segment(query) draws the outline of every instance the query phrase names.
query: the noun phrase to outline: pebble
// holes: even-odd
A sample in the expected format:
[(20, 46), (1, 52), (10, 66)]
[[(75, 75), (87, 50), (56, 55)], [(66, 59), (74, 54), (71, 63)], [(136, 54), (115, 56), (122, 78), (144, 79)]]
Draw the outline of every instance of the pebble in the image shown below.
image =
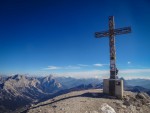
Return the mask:
[(60, 108), (60, 110), (65, 110), (65, 108)]
[(125, 100), (123, 104), (127, 106), (130, 106), (130, 102), (126, 100)]
[(125, 105), (121, 105), (122, 108), (126, 109), (127, 107)]
[(85, 113), (100, 113), (97, 111), (88, 111), (90, 112), (86, 111)]

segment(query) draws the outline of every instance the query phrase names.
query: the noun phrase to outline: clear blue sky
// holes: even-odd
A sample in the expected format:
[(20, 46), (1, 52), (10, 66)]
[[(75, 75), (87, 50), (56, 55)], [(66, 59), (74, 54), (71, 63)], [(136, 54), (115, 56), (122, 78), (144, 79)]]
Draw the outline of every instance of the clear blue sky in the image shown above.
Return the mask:
[(108, 38), (96, 39), (94, 36), (94, 32), (99, 31), (108, 30), (108, 16), (114, 15), (116, 28), (121, 27), (132, 26), (132, 33), (124, 35), (116, 36), (117, 60), (117, 67), (120, 69), (150, 69), (150, 27), (150, 4), (149, 0), (80, 0), (4, 0), (0, 2), (0, 74), (21, 73), (35, 73), (46, 72), (50, 73), (61, 72), (65, 72), (93, 70), (109, 70), (109, 45)]

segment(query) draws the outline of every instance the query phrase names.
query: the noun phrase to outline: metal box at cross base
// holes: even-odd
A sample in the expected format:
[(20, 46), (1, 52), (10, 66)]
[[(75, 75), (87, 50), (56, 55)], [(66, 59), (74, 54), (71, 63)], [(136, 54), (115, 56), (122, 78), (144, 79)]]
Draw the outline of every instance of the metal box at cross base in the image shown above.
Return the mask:
[(103, 93), (108, 94), (111, 96), (116, 96), (118, 98), (122, 98), (123, 96), (123, 90), (124, 92), (123, 85), (123, 80), (115, 79), (103, 79)]

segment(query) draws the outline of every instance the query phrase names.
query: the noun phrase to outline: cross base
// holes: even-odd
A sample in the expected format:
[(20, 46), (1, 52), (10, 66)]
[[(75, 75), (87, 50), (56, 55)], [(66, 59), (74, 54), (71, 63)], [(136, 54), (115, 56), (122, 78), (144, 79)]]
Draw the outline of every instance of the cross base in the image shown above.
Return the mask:
[(118, 98), (123, 98), (123, 90), (124, 92), (123, 84), (123, 80), (115, 79), (103, 79), (103, 93), (108, 94), (111, 96), (116, 96)]

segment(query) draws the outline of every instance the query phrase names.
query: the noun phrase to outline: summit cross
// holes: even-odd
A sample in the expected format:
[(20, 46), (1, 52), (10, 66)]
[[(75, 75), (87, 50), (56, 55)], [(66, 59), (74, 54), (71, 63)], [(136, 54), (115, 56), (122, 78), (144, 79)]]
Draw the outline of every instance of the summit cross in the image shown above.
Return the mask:
[(98, 38), (105, 37), (109, 37), (109, 41), (110, 53), (110, 79), (117, 79), (117, 76), (116, 76), (118, 72), (118, 69), (116, 67), (116, 56), (115, 41), (115, 35), (117, 35), (126, 34), (131, 32), (131, 27), (127, 27), (119, 28), (115, 29), (114, 16), (109, 16), (109, 29), (108, 31), (96, 32), (95, 33), (95, 37)]

